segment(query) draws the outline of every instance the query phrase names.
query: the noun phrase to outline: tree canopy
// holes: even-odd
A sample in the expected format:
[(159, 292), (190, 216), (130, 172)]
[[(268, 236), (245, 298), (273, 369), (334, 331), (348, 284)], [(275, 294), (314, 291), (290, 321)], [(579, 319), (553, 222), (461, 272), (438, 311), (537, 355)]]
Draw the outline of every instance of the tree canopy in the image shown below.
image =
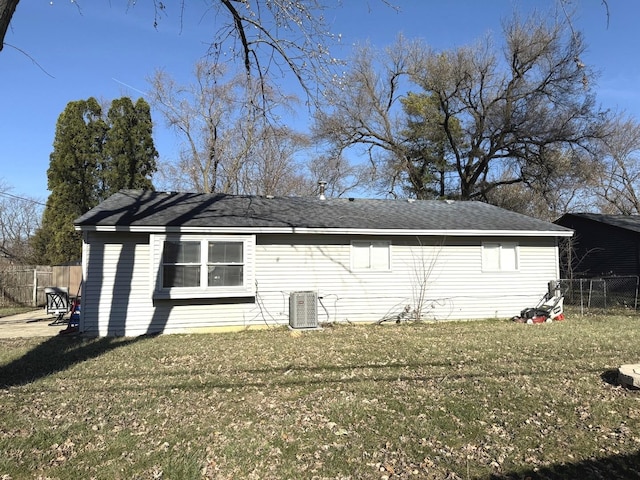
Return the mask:
[(170, 189), (212, 193), (276, 195), (309, 195), (315, 192), (319, 180), (329, 180), (331, 192), (345, 191), (358, 182), (359, 169), (345, 165), (345, 161), (333, 161), (323, 158), (300, 159), (309, 145), (309, 137), (277, 120), (277, 115), (267, 116), (251, 107), (252, 100), (264, 106), (290, 111), (292, 100), (241, 74), (227, 78), (224, 66), (200, 60), (194, 70), (194, 79), (190, 84), (180, 85), (164, 71), (158, 71), (151, 79), (150, 100), (182, 142), (177, 160), (166, 159), (161, 163), (159, 172), (165, 186)]
[(149, 104), (142, 98), (138, 99), (134, 105), (129, 96), (112, 101), (107, 116), (108, 129), (106, 133), (102, 163), (99, 167), (103, 191), (101, 195), (103, 199), (122, 189), (153, 189), (151, 178), (156, 169), (156, 160), (158, 154), (153, 143), (151, 114)]
[[(339, 37), (331, 33), (324, 15), (325, 10), (340, 6), (340, 0), (301, 0), (293, 2), (289, 0), (206, 0), (199, 6), (187, 0), (181, 0), (175, 4), (181, 22), (185, 11), (189, 9), (202, 8), (203, 18), (210, 19), (213, 12), (213, 19), (207, 55), (214, 64), (232, 64), (243, 70), (246, 76), (263, 85), (275, 85), (270, 79), (292, 74), (310, 101), (314, 101), (319, 83), (331, 76), (330, 68), (338, 62), (330, 53), (330, 46)], [(20, 0), (0, 0), (0, 51), (4, 45), (5, 35)], [(166, 1), (152, 0), (155, 14), (149, 20), (159, 29), (168, 6)], [(127, 0), (127, 8), (135, 8), (137, 1)], [(262, 108), (258, 102), (253, 107)], [(82, 0), (76, 0), (77, 5)]]
[(34, 254), (38, 263), (47, 264), (57, 264), (77, 260), (81, 254), (81, 238), (74, 229), (73, 220), (95, 206), (107, 196), (121, 188), (153, 188), (151, 177), (156, 168), (155, 163), (157, 155), (151, 135), (151, 121), (149, 105), (141, 98), (135, 104), (127, 97), (113, 101), (107, 115), (103, 114), (102, 106), (92, 97), (88, 99), (70, 102), (58, 118), (49, 168), (47, 172), (49, 194), (43, 214), (42, 225), (33, 238)]
[(596, 203), (600, 211), (604, 213), (635, 215), (640, 215), (640, 125), (638, 121), (625, 115), (620, 115), (613, 119), (609, 135), (603, 139), (601, 146), (604, 161), (598, 168), (591, 171), (592, 180), (592, 191), (596, 197)]
[[(489, 37), (472, 46), (437, 51), (418, 41), (409, 42), (402, 38), (382, 56), (365, 45), (355, 56), (351, 67), (332, 93), (330, 107), (317, 116), (315, 130), (317, 137), (327, 140), (336, 152), (359, 146), (365, 148), (380, 177), (379, 191), (396, 194), (411, 193), (419, 198), (447, 197), (488, 201), (494, 190), (514, 184), (546, 186), (556, 177), (567, 174), (567, 167), (578, 167), (595, 154), (595, 143), (606, 135), (606, 114), (598, 109), (590, 86), (594, 73), (580, 60), (586, 46), (566, 21), (535, 16), (525, 20), (516, 17), (505, 23), (501, 48), (497, 48)], [(403, 95), (400, 87), (403, 81), (418, 89), (417, 93)]]

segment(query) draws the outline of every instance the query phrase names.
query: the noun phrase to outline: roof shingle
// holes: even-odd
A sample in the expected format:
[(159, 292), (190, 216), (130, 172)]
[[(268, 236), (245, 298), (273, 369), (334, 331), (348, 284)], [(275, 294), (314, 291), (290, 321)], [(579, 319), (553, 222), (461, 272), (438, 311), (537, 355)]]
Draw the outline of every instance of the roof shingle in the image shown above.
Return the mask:
[(561, 226), (502, 209), (485, 203), (470, 201), (410, 200), (370, 199), (350, 199), (342, 198), (321, 200), (317, 198), (243, 196), (220, 194), (174, 193), (122, 190), (74, 221), (78, 227), (175, 227), (276, 228), (280, 227), (299, 228), (373, 230), (426, 230), (448, 231), (457, 230), (555, 232), (565, 236), (569, 230)]

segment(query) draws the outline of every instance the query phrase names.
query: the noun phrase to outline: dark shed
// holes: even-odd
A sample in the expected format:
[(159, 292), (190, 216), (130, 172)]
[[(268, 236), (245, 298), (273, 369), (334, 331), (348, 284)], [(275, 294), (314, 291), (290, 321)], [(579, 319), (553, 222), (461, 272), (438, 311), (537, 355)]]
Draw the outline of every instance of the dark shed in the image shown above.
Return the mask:
[[(605, 276), (640, 276), (640, 215), (614, 215), (583, 213), (567, 213), (553, 223), (572, 229), (576, 232), (571, 240), (572, 245), (571, 260), (574, 276), (590, 278)], [(561, 268), (563, 276), (567, 276), (567, 262), (562, 262)]]

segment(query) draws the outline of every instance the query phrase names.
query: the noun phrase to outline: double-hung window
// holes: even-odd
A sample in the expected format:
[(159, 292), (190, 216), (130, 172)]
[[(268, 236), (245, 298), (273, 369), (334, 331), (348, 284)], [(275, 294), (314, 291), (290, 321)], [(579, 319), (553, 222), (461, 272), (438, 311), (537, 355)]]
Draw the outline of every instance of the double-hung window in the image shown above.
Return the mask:
[(252, 258), (254, 241), (252, 236), (232, 237), (224, 237), (196, 235), (166, 236), (158, 236), (153, 242), (160, 266), (157, 273), (155, 296), (159, 298), (175, 298), (240, 296), (253, 295), (253, 269), (248, 263), (248, 258)]
[(229, 241), (221, 242), (207, 241), (208, 249), (207, 271), (208, 273), (208, 286), (212, 287), (223, 286), (243, 286), (243, 267), (244, 263), (243, 256), (243, 243)]
[(170, 241), (164, 241), (162, 259), (162, 288), (183, 287), (199, 287), (201, 278), (201, 244), (197, 241), (185, 241), (174, 240)]

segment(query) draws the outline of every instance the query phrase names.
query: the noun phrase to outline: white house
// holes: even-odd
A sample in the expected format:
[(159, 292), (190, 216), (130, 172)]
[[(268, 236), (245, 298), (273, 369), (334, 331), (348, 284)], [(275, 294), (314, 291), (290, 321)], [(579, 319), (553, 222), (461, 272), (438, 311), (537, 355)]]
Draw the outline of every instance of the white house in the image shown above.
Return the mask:
[(83, 292), (80, 330), (86, 334), (103, 336), (157, 333), (205, 332), (215, 328), (272, 325), (312, 326), (325, 322), (372, 322), (404, 315), (436, 320), (453, 319), (507, 318), (536, 303), (546, 291), (548, 281), (559, 277), (558, 238), (572, 235), (569, 229), (479, 202), (300, 198), (130, 191), (117, 193), (75, 221), (76, 228), (83, 232)]

